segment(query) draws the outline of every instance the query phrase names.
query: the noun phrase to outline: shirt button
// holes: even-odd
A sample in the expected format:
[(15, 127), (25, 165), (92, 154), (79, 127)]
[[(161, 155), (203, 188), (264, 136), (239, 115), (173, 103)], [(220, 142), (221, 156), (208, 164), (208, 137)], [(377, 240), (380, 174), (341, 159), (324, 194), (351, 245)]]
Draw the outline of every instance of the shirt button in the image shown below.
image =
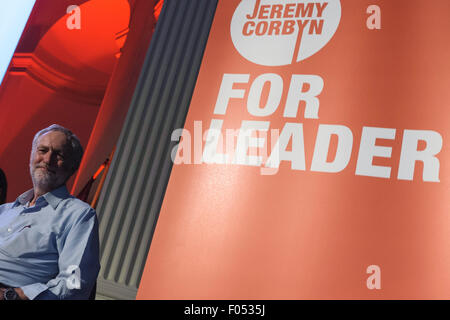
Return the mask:
[(10, 228), (8, 228), (7, 231), (10, 232), (13, 230)]

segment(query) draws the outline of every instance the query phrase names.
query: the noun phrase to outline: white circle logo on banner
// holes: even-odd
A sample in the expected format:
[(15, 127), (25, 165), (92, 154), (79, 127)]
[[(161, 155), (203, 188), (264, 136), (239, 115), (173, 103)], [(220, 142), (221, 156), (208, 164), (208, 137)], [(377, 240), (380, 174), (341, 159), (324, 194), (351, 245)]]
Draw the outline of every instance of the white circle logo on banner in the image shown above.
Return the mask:
[(244, 0), (236, 7), (231, 23), (231, 38), (236, 49), (246, 59), (257, 64), (269, 66), (281, 66), (299, 62), (311, 56), (319, 51), (330, 41), (337, 29), (341, 18), (341, 6), (339, 0), (317, 0), (313, 1), (301, 0)]

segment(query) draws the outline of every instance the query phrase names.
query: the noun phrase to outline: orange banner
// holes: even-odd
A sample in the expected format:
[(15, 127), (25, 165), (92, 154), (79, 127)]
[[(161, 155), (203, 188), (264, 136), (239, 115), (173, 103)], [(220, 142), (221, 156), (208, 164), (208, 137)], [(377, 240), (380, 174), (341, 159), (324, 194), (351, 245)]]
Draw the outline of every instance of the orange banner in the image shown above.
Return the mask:
[(450, 299), (450, 200), (450, 154), (447, 146), (450, 132), (450, 41), (450, 1), (446, 0), (340, 0), (221, 0), (218, 5), (184, 130), (176, 130), (171, 137), (181, 141), (173, 152), (175, 162), (137, 296), (144, 299)]

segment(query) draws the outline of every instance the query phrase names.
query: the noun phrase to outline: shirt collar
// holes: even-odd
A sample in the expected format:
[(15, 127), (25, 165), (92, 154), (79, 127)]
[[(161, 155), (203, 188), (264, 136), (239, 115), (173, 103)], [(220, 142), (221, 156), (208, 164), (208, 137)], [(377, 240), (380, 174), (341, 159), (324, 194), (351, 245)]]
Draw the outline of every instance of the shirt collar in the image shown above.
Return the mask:
[[(53, 209), (56, 209), (60, 202), (65, 199), (69, 197), (70, 197), (70, 195), (65, 185), (62, 186), (47, 193), (42, 196), (47, 202), (47, 203), (51, 205)], [(24, 205), (33, 199), (34, 194), (34, 190), (30, 189), (22, 194), (16, 199), (15, 204), (19, 204)]]

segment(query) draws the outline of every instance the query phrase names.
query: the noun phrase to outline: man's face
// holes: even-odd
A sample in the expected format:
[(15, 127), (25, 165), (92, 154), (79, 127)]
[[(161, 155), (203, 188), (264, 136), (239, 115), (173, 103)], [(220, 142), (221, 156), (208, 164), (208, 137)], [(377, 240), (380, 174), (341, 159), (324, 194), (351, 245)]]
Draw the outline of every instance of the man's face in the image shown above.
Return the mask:
[(70, 149), (67, 143), (67, 139), (64, 133), (57, 131), (51, 131), (37, 138), (36, 146), (32, 150), (30, 162), (30, 171), (34, 186), (46, 191), (50, 191), (64, 184), (72, 172), (71, 168)]

